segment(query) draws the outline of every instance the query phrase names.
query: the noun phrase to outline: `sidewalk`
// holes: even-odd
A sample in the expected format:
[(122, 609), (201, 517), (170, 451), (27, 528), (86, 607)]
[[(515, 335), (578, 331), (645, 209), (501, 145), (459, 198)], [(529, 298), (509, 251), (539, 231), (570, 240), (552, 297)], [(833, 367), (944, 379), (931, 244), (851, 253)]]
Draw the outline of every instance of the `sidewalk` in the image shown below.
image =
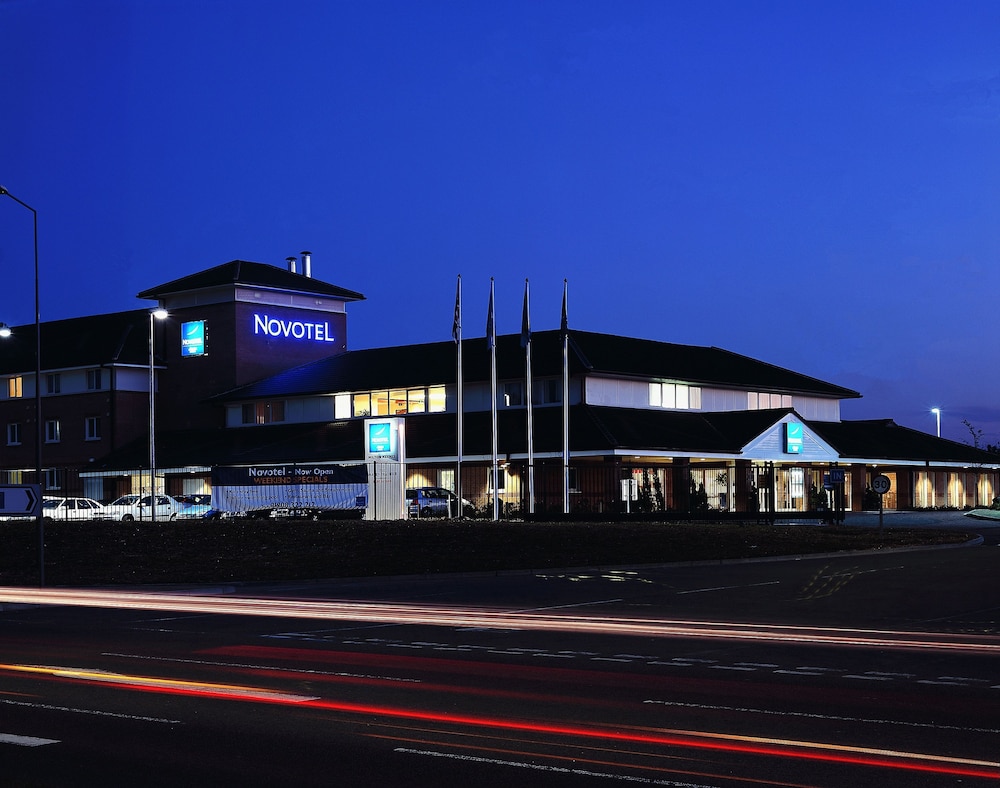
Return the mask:
[[(979, 519), (968, 517), (966, 512), (960, 511), (902, 511), (888, 510), (883, 512), (883, 522), (885, 527), (894, 527), (917, 528), (923, 527), (942, 528), (952, 527), (964, 529), (1000, 526), (1000, 519), (995, 524), (988, 519)], [(879, 527), (879, 513), (875, 511), (846, 512), (845, 526)]]

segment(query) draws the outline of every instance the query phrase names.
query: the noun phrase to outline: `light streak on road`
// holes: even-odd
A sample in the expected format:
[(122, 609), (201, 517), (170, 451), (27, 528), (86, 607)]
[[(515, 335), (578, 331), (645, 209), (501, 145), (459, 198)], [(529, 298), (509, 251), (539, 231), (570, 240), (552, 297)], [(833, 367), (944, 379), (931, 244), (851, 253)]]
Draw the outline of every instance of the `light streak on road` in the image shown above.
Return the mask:
[(262, 702), (386, 720), (427, 723), (485, 730), (587, 741), (598, 741), (611, 745), (639, 745), (792, 759), (965, 777), (983, 778), (1000, 781), (1000, 762), (820, 742), (675, 729), (604, 727), (565, 723), (541, 722), (328, 700), (280, 692), (264, 688), (139, 676), (73, 667), (0, 664), (0, 671), (39, 675), (73, 681), (100, 683), (131, 690), (200, 696), (250, 702)]
[(43, 674), (52, 677), (98, 683), (118, 684), (134, 689), (164, 690), (180, 693), (192, 693), (216, 696), (234, 697), (247, 700), (294, 703), (317, 700), (318, 696), (307, 696), (278, 692), (272, 690), (233, 685), (130, 675), (82, 668), (7, 664), (0, 664), (0, 671), (19, 673)]
[(653, 637), (728, 639), (833, 646), (951, 651), (1000, 655), (1000, 637), (882, 630), (766, 625), (748, 623), (670, 620), (592, 615), (508, 611), (474, 607), (407, 605), (393, 603), (234, 597), (115, 591), (0, 588), (0, 603), (167, 611), (193, 613), (442, 626), (450, 627), (531, 630)]

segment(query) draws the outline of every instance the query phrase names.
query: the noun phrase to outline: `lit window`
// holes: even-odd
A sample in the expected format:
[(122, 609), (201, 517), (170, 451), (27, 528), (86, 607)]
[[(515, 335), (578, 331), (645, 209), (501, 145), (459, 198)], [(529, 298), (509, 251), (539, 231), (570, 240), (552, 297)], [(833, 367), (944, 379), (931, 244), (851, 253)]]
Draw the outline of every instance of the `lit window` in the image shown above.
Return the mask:
[(377, 416), (385, 416), (389, 415), (389, 395), (388, 391), (376, 391), (371, 393), (372, 415)]
[(335, 419), (346, 419), (351, 417), (351, 398), (349, 394), (337, 394), (334, 398), (334, 415)]
[(8, 396), (12, 399), (23, 397), (23, 380), (21, 376), (8, 378)]
[(667, 408), (674, 408), (678, 407), (677, 403), (675, 386), (672, 384), (662, 384), (662, 407)]
[(650, 397), (650, 406), (684, 410), (701, 408), (701, 388), (678, 383), (653, 383), (649, 385)]
[(660, 383), (649, 383), (649, 405), (652, 407), (661, 407), (662, 403), (662, 388)]
[(371, 406), (371, 395), (367, 393), (362, 394), (355, 394), (353, 400), (353, 413), (355, 417), (367, 417), (372, 415)]
[[(498, 467), (497, 474), (498, 492), (502, 493), (506, 492), (507, 473), (505, 468)], [(488, 478), (487, 491), (492, 492), (493, 490), (493, 473), (491, 467), (487, 472)]]
[(689, 387), (678, 383), (675, 387), (675, 407), (679, 409), (689, 409)]
[(18, 423), (9, 423), (7, 426), (7, 445), (11, 446), (20, 445), (21, 443), (21, 425)]
[(389, 415), (402, 415), (407, 413), (407, 392), (404, 390), (394, 390), (389, 392)]
[(60, 422), (57, 420), (50, 420), (45, 422), (45, 441), (48, 443), (53, 443), (60, 442)]
[(407, 409), (409, 413), (422, 413), (426, 411), (426, 390), (422, 388), (418, 389), (412, 389), (407, 392)]
[(445, 412), (446, 408), (445, 386), (436, 386), (428, 388), (428, 412)]
[(92, 441), (101, 439), (100, 421), (100, 417), (87, 417), (85, 420), (85, 440)]

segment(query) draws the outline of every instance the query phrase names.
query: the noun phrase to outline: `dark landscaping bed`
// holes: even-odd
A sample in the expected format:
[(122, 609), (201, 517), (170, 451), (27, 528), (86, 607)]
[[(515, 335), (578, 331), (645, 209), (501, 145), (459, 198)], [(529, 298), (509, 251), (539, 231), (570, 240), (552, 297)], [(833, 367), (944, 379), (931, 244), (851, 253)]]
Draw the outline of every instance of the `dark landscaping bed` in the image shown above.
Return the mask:
[[(787, 525), (759, 526), (723, 524), (591, 523), (394, 522), (374, 523), (357, 521), (311, 522), (229, 520), (225, 521), (159, 524), (121, 523), (51, 523), (46, 526), (45, 549), (46, 585), (54, 586), (273, 581), (431, 573), (625, 565), (760, 557), (964, 542), (971, 534), (923, 529), (876, 529)], [(0, 585), (38, 585), (38, 538), (34, 522), (0, 524)]]

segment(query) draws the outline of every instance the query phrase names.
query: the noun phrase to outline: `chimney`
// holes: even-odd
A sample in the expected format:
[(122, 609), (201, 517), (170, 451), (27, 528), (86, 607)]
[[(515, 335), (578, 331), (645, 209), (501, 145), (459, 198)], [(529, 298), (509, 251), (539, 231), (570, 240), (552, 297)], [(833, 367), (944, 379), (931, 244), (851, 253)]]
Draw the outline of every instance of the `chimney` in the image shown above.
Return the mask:
[(300, 254), (302, 255), (303, 267), (303, 275), (308, 278), (311, 278), (311, 251), (302, 251)]
[(292, 273), (296, 273), (296, 269), (297, 259), (295, 256), (290, 256), (285, 259), (288, 265), (288, 271)]

